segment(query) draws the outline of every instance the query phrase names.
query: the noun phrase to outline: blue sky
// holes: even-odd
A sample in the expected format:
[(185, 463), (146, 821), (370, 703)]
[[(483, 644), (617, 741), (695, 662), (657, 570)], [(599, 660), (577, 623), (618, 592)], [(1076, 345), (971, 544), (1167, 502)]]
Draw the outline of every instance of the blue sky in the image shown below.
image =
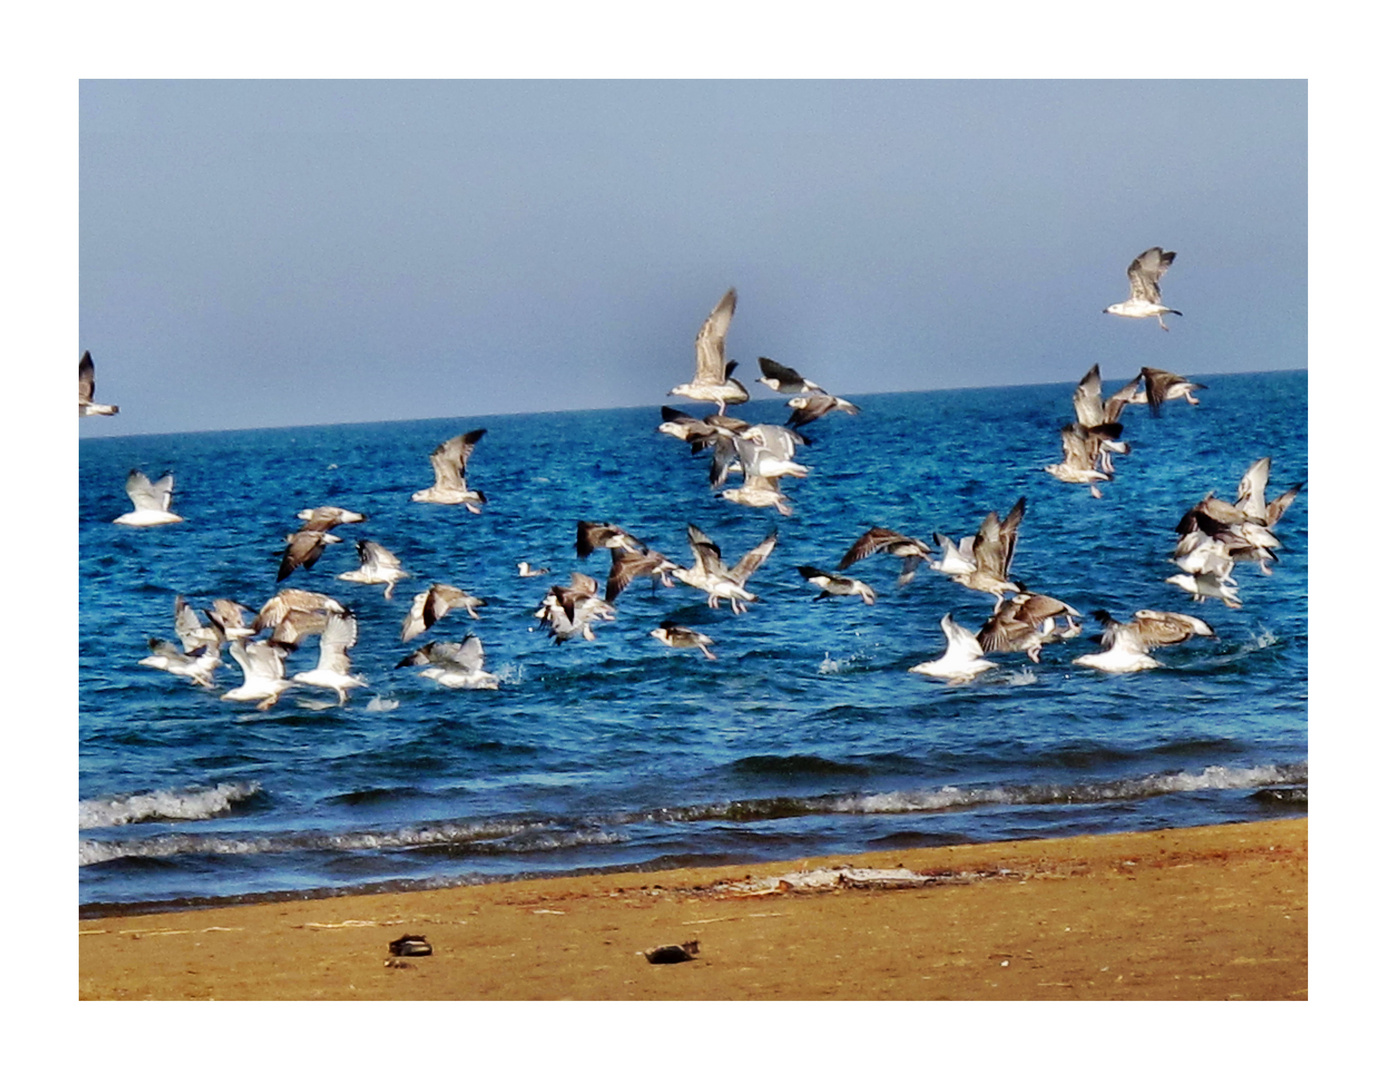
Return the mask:
[[(691, 374), (695, 331), (728, 285), (740, 292), (727, 349), (752, 379), (761, 354), (795, 367), (838, 394), (1077, 380), (1094, 361), (1114, 380), (1148, 365), (1194, 374), (1300, 368), (1307, 364), (1307, 94), (1306, 81), (131, 81), (83, 80), (79, 94), (79, 342), (96, 357), (99, 399), (121, 405), (119, 418), (83, 422), (83, 435), (328, 423), (659, 404)], [(1153, 244), (1180, 253), (1163, 283), (1172, 329), (1100, 314), (1125, 295), (1127, 262)]]

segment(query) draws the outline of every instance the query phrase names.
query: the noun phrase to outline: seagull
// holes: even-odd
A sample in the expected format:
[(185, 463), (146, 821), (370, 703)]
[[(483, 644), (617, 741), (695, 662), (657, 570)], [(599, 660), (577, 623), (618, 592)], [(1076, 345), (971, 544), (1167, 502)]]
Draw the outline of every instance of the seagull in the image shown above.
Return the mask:
[(1112, 479), (1112, 474), (1099, 467), (1108, 449), (1119, 448), (1118, 452), (1126, 453), (1126, 443), (1115, 443), (1096, 432), (1088, 430), (1078, 424), (1068, 424), (1060, 430), (1064, 458), (1063, 462), (1046, 464), (1044, 470), (1062, 482), (1088, 484), (1093, 498), (1101, 498), (1102, 494), (1096, 484)]
[(688, 529), (688, 540), (694, 556), (694, 566), (688, 569), (677, 567), (670, 572), (681, 581), (708, 594), (708, 605), (717, 609), (719, 599), (728, 599), (734, 615), (745, 612), (747, 603), (756, 601), (757, 597), (745, 589), (747, 579), (766, 559), (777, 543), (777, 531), (773, 530), (755, 547), (749, 551), (730, 570), (724, 565), (719, 547), (695, 525), (689, 524)]
[(694, 378), (691, 382), (679, 385), (668, 391), (669, 395), (685, 397), (693, 400), (717, 402), (719, 414), (724, 414), (728, 404), (738, 404), (749, 400), (749, 394), (743, 385), (731, 376), (737, 361), (725, 362), (725, 339), (736, 304), (736, 290), (730, 288), (701, 327), (695, 342), (696, 357)]
[(1272, 458), (1264, 457), (1254, 462), (1245, 473), (1238, 486), (1236, 508), (1249, 521), (1269, 528), (1277, 523), (1303, 486), (1303, 482), (1295, 484), (1270, 503), (1265, 502), (1265, 490)]
[(255, 631), (245, 625), (244, 616), (251, 613), (249, 609), (240, 604), (225, 598), (215, 600), (211, 609), (204, 609), (205, 614), (226, 640), (255, 636)]
[(1128, 299), (1105, 308), (1105, 313), (1132, 318), (1156, 317), (1163, 330), (1168, 330), (1161, 317), (1165, 313), (1179, 315), (1183, 314), (1162, 304), (1158, 281), (1175, 259), (1176, 253), (1153, 246), (1132, 261), (1127, 270), (1130, 286), (1130, 295)]
[(589, 641), (596, 640), (591, 624), (595, 621), (612, 621), (615, 617), (615, 610), (610, 603), (598, 597), (596, 580), (585, 574), (575, 572), (570, 575), (569, 586), (555, 585), (547, 593), (541, 606), (535, 613), (535, 617), (548, 624), (549, 634), (556, 644), (561, 644), (573, 637), (580, 635)]
[(213, 686), (212, 672), (221, 665), (220, 648), (224, 638), (215, 624), (211, 627), (203, 625), (194, 611), (180, 595), (175, 597), (175, 630), (181, 644), (181, 648), (161, 639), (151, 638), (147, 642), (152, 655), (139, 660), (140, 664), (188, 678), (199, 685), (209, 688)]
[[(1022, 592), (1003, 601), (1002, 605), (984, 624), (976, 637), (984, 652), (1025, 652), (1032, 662), (1038, 662), (1043, 645), (1073, 637), (1081, 631), (1079, 612), (1066, 603), (1045, 595)], [(1064, 619), (1063, 627), (1058, 621)]]
[(328, 615), (347, 615), (347, 609), (336, 600), (324, 594), (286, 587), (263, 605), (252, 624), (253, 631), (258, 632), (267, 628), (271, 629), (271, 642), (294, 646), (306, 636), (320, 633), (325, 629)]
[(339, 574), (337, 579), (370, 585), (385, 584), (384, 599), (391, 600), (396, 582), (412, 576), (403, 570), (401, 562), (393, 553), (374, 541), (360, 540), (357, 544), (357, 551), (360, 561), (359, 569)]
[(481, 513), (480, 506), (487, 501), (481, 492), (469, 490), (466, 483), (466, 464), (476, 444), (485, 433), (487, 429), (478, 429), (455, 437), (440, 444), (429, 456), (435, 476), (434, 486), (415, 492), (411, 497), (412, 501), (451, 505), (462, 505), (474, 513)]
[(759, 357), (758, 362), (763, 375), (756, 380), (774, 391), (791, 395), (825, 393), (822, 387), (815, 383), (802, 377), (795, 369), (780, 364), (766, 357)]
[(710, 636), (685, 626), (679, 625), (669, 620), (662, 622), (658, 628), (650, 632), (651, 636), (672, 648), (698, 648), (706, 658), (712, 660), (717, 658), (708, 647), (715, 643)]
[(585, 559), (599, 548), (628, 551), (634, 553), (643, 553), (648, 550), (646, 545), (620, 527), (604, 522), (578, 521), (576, 530), (575, 551), (579, 558)]
[(741, 434), (719, 434), (714, 437), (714, 460), (710, 472), (710, 485), (715, 488), (724, 483), (735, 462), (744, 475), (777, 479), (784, 476), (803, 478), (808, 475), (808, 467), (793, 462), (797, 446), (806, 444), (805, 438), (792, 430), (776, 425), (758, 424), (747, 427)]
[(366, 679), (350, 674), (351, 664), (346, 651), (357, 643), (357, 620), (350, 612), (342, 613), (331, 612), (327, 614), (324, 628), (321, 632), (319, 658), (315, 668), (294, 674), (291, 682), (331, 689), (337, 693), (339, 706), (346, 704), (348, 689), (365, 686)]
[(607, 581), (604, 599), (610, 604), (625, 590), (636, 577), (647, 576), (652, 579), (652, 588), (656, 580), (669, 588), (675, 584), (668, 575), (678, 567), (662, 554), (652, 549), (642, 552), (634, 552), (614, 547), (611, 551), (611, 567)]
[(431, 642), (400, 661), (395, 668), (427, 665), (418, 675), (435, 681), (442, 686), (454, 689), (499, 689), (499, 679), (494, 674), (483, 671), (485, 656), (481, 640), (470, 633), (460, 642)]
[(719, 434), (740, 434), (750, 426), (749, 422), (736, 417), (715, 413), (699, 418), (668, 406), (661, 406), (662, 422), (656, 430), (689, 443), (693, 454), (697, 454), (711, 445)]
[(951, 613), (947, 613), (939, 623), (946, 635), (947, 645), (945, 653), (936, 660), (920, 663), (907, 669), (911, 672), (948, 680), (949, 685), (959, 685), (968, 681), (984, 671), (998, 665), (983, 658), (983, 650), (976, 636), (953, 621)]
[(1026, 501), (1024, 495), (1013, 506), (1004, 520), (999, 521), (995, 511), (990, 511), (973, 539), (972, 556), (975, 568), (967, 572), (950, 575), (954, 581), (967, 588), (991, 594), (997, 599), (997, 610), (1002, 605), (1004, 592), (1022, 592), (1020, 587), (1008, 579), (1019, 526), (1026, 510)]
[(786, 497), (780, 490), (778, 477), (767, 477), (753, 473), (748, 475), (741, 486), (723, 491), (719, 493), (722, 498), (741, 505), (758, 508), (774, 508), (783, 516), (791, 516), (793, 511)]
[(258, 701), (257, 710), (264, 711), (273, 706), (283, 692), (293, 685), (285, 676), (284, 659), (291, 647), (281, 642), (238, 639), (230, 641), (229, 651), (243, 671), (243, 684), (220, 696), (223, 701)]
[(1202, 603), (1207, 596), (1221, 599), (1229, 608), (1240, 609), (1242, 605), (1238, 598), (1237, 586), (1231, 577), (1221, 577), (1217, 574), (1207, 571), (1194, 574), (1180, 574), (1165, 578), (1166, 582), (1173, 584), (1192, 594), (1196, 602)]
[(276, 581), (282, 581), (297, 568), (309, 569), (315, 564), (328, 544), (340, 543), (343, 539), (325, 530), (310, 529), (306, 528), (288, 535), (277, 574)]
[(1119, 623), (1105, 611), (1096, 611), (1093, 616), (1105, 627), (1101, 640), (1107, 651), (1076, 657), (1072, 663), (1114, 673), (1132, 672), (1164, 666), (1148, 654), (1150, 649), (1182, 643), (1193, 636), (1216, 636), (1208, 624), (1197, 618), (1176, 613), (1144, 609), (1135, 612), (1133, 623)]
[(519, 576), (524, 577), (535, 577), (547, 575), (550, 571), (548, 567), (533, 567), (526, 561), (521, 561), (516, 564)]
[(842, 570), (862, 559), (881, 551), (902, 559), (902, 565), (897, 581), (898, 586), (908, 585), (913, 579), (919, 563), (930, 554), (930, 549), (924, 542), (896, 531), (882, 527), (873, 527), (858, 538), (839, 562), (837, 569)]
[(132, 470), (127, 477), (125, 489), (136, 509), (116, 517), (112, 523), (140, 527), (147, 527), (181, 522), (185, 520), (169, 510), (174, 484), (173, 475), (167, 473), (156, 482), (151, 483), (147, 476), (138, 470)]
[(1173, 373), (1148, 367), (1142, 367), (1140, 377), (1145, 380), (1146, 387), (1144, 395), (1153, 416), (1159, 416), (1161, 404), (1168, 400), (1172, 401), (1183, 399), (1196, 406), (1199, 402), (1193, 395), (1194, 390), (1206, 389), (1204, 384), (1195, 383), (1184, 377)]
[(119, 411), (119, 407), (114, 405), (100, 404), (93, 402), (95, 387), (94, 364), (89, 350), (84, 352), (79, 362), (79, 416), (100, 415), (116, 415)]
[(786, 403), (793, 410), (787, 424), (797, 430), (836, 409), (850, 415), (859, 415), (860, 409), (848, 400), (824, 393), (796, 396)]
[(429, 589), (414, 596), (410, 610), (403, 623), (400, 641), (409, 641), (423, 632), (453, 609), (464, 608), (472, 619), (479, 619), (475, 609), (486, 605), (485, 600), (471, 595), (459, 588), (441, 583), (433, 583)]
[(860, 596), (865, 604), (872, 605), (876, 603), (876, 593), (869, 584), (857, 579), (818, 569), (809, 565), (801, 565), (796, 568), (803, 578), (823, 590), (812, 599), (816, 601), (835, 596)]
[(341, 524), (365, 522), (369, 518), (364, 514), (333, 506), (318, 506), (320, 507), (303, 509), (297, 513), (296, 517), (307, 522), (301, 529), (312, 531), (327, 531)]
[(972, 555), (975, 536), (962, 537), (957, 545), (948, 537), (936, 531), (933, 535), (934, 543), (940, 547), (940, 558), (929, 562), (929, 568), (951, 577), (968, 574), (976, 570), (978, 566)]
[(328, 544), (339, 543), (341, 539), (329, 531), (341, 524), (367, 521), (366, 515), (334, 506), (321, 506), (300, 510), (296, 516), (307, 523), (287, 538), (276, 580), (281, 581), (300, 566), (308, 570), (314, 565)]
[(218, 649), (203, 645), (188, 651), (182, 650), (170, 642), (155, 638), (148, 638), (148, 645), (151, 655), (137, 661), (140, 665), (166, 671), (171, 674), (186, 677), (201, 687), (212, 688), (214, 684), (212, 671), (222, 663)]

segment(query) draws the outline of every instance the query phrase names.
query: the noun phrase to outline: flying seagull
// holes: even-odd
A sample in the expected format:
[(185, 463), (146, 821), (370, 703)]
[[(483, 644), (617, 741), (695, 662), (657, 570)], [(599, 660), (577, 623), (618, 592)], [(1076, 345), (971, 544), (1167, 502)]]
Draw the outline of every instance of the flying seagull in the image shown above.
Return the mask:
[(365, 515), (333, 506), (322, 506), (301, 510), (296, 516), (307, 523), (299, 529), (286, 537), (286, 544), (277, 575), (277, 581), (282, 581), (297, 568), (309, 569), (315, 564), (327, 545), (341, 542), (341, 538), (331, 532), (336, 526), (346, 523), (357, 523), (367, 520)]
[(138, 527), (148, 527), (181, 522), (185, 520), (169, 510), (174, 485), (173, 474), (166, 474), (152, 484), (147, 476), (138, 470), (132, 470), (127, 477), (125, 489), (136, 509), (115, 518), (113, 523)]
[(652, 578), (652, 590), (656, 581), (671, 588), (674, 584), (669, 575), (677, 566), (658, 551), (650, 548), (644, 552), (633, 552), (620, 548), (612, 548), (611, 553), (611, 565), (604, 597), (607, 603), (613, 603), (636, 577), (645, 576)]
[(737, 361), (725, 361), (725, 339), (736, 304), (736, 290), (730, 288), (701, 327), (696, 339), (695, 373), (692, 381), (675, 387), (669, 391), (669, 395), (718, 403), (718, 414), (724, 414), (728, 404), (738, 404), (749, 400), (749, 394), (742, 384), (731, 376)]
[(991, 594), (996, 598), (996, 609), (1000, 610), (1005, 592), (1022, 592), (1020, 586), (1008, 580), (1019, 525), (1025, 514), (1026, 501), (1024, 496), (1017, 500), (1005, 518), (999, 521), (996, 511), (990, 511), (973, 539), (971, 554), (973, 568), (948, 575), (957, 583), (967, 588)]
[(1166, 401), (1183, 399), (1196, 406), (1199, 400), (1193, 396), (1193, 391), (1205, 389), (1204, 384), (1195, 383), (1180, 375), (1158, 369), (1142, 367), (1140, 377), (1145, 380), (1146, 387), (1144, 395), (1153, 416), (1159, 416), (1160, 406)]
[(351, 663), (346, 651), (357, 643), (357, 619), (349, 612), (339, 613), (331, 612), (326, 615), (325, 626), (321, 633), (319, 659), (315, 668), (294, 674), (291, 681), (299, 684), (327, 688), (335, 691), (338, 697), (338, 705), (345, 705), (347, 698), (346, 690), (367, 685), (363, 677), (351, 674)]
[(182, 648), (162, 639), (150, 638), (148, 644), (151, 655), (140, 660), (139, 664), (188, 678), (200, 686), (211, 688), (213, 684), (212, 672), (221, 664), (220, 647), (224, 639), (216, 625), (209, 627), (204, 625), (181, 595), (175, 597), (175, 629)]
[(1104, 611), (1094, 611), (1094, 617), (1104, 628), (1101, 640), (1107, 651), (1076, 657), (1072, 663), (1114, 673), (1133, 672), (1163, 666), (1148, 653), (1151, 649), (1181, 643), (1194, 636), (1216, 636), (1208, 624), (1197, 618), (1177, 613), (1144, 609), (1135, 612), (1132, 623), (1120, 623)]
[(361, 540), (356, 543), (360, 566), (357, 570), (344, 572), (338, 575), (338, 579), (369, 585), (385, 584), (384, 599), (391, 600), (395, 583), (411, 576), (403, 567), (398, 557), (378, 543), (368, 540)]
[(486, 605), (485, 600), (471, 595), (459, 588), (441, 583), (433, 583), (429, 589), (416, 595), (413, 599), (410, 611), (404, 620), (401, 633), (401, 641), (408, 641), (422, 633), (453, 609), (464, 608), (472, 619), (479, 619), (475, 609)]
[(285, 588), (273, 596), (261, 608), (251, 627), (256, 632), (269, 628), (271, 632), (270, 641), (293, 646), (307, 636), (322, 633), (326, 627), (328, 615), (347, 615), (347, 609), (336, 600), (324, 594), (293, 588)]
[(474, 513), (481, 513), (480, 506), (487, 501), (480, 491), (469, 490), (466, 483), (466, 464), (476, 444), (485, 433), (487, 429), (477, 429), (452, 438), (438, 445), (429, 457), (435, 476), (435, 482), (431, 487), (415, 492), (411, 497), (411, 501), (451, 505), (462, 505)]
[(984, 623), (976, 638), (985, 652), (1025, 652), (1032, 662), (1038, 662), (1043, 645), (1073, 637), (1081, 631), (1079, 612), (1066, 603), (1045, 595), (1022, 592), (1003, 601), (1002, 606)]
[(575, 551), (579, 558), (586, 559), (598, 548), (606, 548), (614, 550), (622, 550), (634, 553), (643, 553), (648, 550), (645, 544), (623, 529), (606, 522), (579, 521), (576, 528)]
[(470, 633), (460, 642), (431, 642), (407, 656), (396, 665), (396, 669), (408, 666), (423, 666), (424, 670), (417, 673), (421, 677), (432, 679), (440, 685), (451, 689), (499, 689), (499, 679), (494, 674), (484, 671), (485, 655), (481, 640)]
[(946, 635), (947, 645), (945, 653), (936, 660), (921, 663), (908, 668), (910, 672), (948, 680), (949, 685), (959, 685), (968, 681), (984, 671), (998, 665), (983, 658), (983, 649), (975, 635), (953, 621), (951, 613), (947, 613), (939, 623)]
[(615, 610), (610, 603), (597, 596), (598, 583), (593, 577), (577, 572), (572, 572), (569, 586), (558, 585), (552, 586), (534, 617), (547, 624), (550, 636), (556, 644), (561, 644), (575, 636), (581, 636), (590, 641), (596, 640), (591, 624), (595, 621), (612, 621), (615, 617)]
[(719, 547), (695, 525), (689, 524), (688, 529), (688, 540), (694, 556), (694, 566), (688, 569), (677, 567), (670, 572), (681, 581), (708, 594), (708, 606), (717, 608), (719, 599), (728, 599), (733, 613), (744, 613), (748, 603), (756, 601), (757, 597), (745, 588), (747, 579), (766, 559), (777, 543), (777, 531), (773, 530), (756, 546), (749, 551), (730, 569), (724, 565)]
[(839, 562), (837, 569), (841, 571), (856, 562), (878, 552), (884, 552), (902, 559), (902, 565), (897, 581), (897, 586), (904, 586), (912, 581), (920, 562), (930, 554), (930, 549), (924, 542), (896, 531), (882, 527), (873, 527), (858, 538)]
[(1165, 312), (1180, 316), (1182, 313), (1163, 305), (1158, 281), (1175, 259), (1176, 253), (1153, 247), (1144, 252), (1131, 262), (1127, 272), (1130, 284), (1130, 295), (1127, 300), (1111, 305), (1104, 309), (1105, 313), (1132, 318), (1156, 317), (1163, 330), (1168, 330), (1161, 317)]
[(708, 647), (715, 643), (711, 637), (688, 627), (677, 624), (670, 620), (662, 621), (658, 628), (650, 632), (651, 636), (672, 648), (698, 648), (706, 658), (712, 660), (717, 658)]
[(84, 352), (79, 362), (79, 416), (98, 415), (115, 415), (120, 411), (117, 405), (98, 404), (93, 401), (95, 389), (94, 364), (89, 350)]
[(285, 676), (284, 659), (291, 647), (280, 642), (239, 639), (230, 641), (229, 651), (243, 671), (243, 684), (220, 696), (223, 701), (257, 701), (257, 710), (266, 711), (277, 702), (281, 694), (293, 685)]
[(835, 596), (860, 596), (865, 604), (870, 605), (876, 603), (876, 593), (870, 585), (860, 580), (842, 575), (818, 569), (810, 565), (801, 565), (796, 568), (804, 579), (823, 590), (812, 599), (816, 601)]

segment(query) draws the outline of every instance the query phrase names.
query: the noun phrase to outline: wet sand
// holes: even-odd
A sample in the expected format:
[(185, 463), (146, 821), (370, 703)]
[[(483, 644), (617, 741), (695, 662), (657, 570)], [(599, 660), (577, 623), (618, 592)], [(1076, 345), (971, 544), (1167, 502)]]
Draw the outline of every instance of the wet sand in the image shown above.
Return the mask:
[[(1308, 883), (1307, 818), (1226, 826), (825, 857), (785, 863), (572, 877), (413, 892), (236, 906), (78, 922), (80, 999), (425, 1000), (538, 1000), (1217, 999), (1306, 1000), (1308, 992)], [(699, 953), (689, 963), (651, 964), (645, 950), (697, 940)], [(428, 956), (391, 957), (388, 943), (406, 934), (424, 936), (434, 951)]]

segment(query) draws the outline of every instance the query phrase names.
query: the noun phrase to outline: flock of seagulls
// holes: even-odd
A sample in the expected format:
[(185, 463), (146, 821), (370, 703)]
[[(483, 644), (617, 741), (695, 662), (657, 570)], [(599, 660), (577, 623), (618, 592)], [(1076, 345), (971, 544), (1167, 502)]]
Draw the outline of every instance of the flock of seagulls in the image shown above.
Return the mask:
[[(901, 560), (896, 586), (909, 586), (921, 565), (995, 601), (992, 614), (976, 633), (944, 614), (945, 653), (908, 670), (959, 685), (997, 666), (987, 654), (1021, 653), (1038, 663), (1043, 647), (1081, 634), (1084, 620), (1074, 606), (1011, 579), (1011, 565), (1027, 503), (1023, 496), (1003, 515), (989, 510), (974, 535), (955, 540), (934, 532), (934, 545), (886, 526), (872, 526), (852, 544), (832, 571), (805, 564), (795, 569), (818, 593), (813, 600), (856, 597), (869, 606), (878, 600), (873, 586), (842, 571), (879, 553)], [(138, 662), (212, 689), (224, 646), (242, 673), (242, 683), (220, 696), (267, 710), (297, 686), (331, 690), (340, 705), (368, 680), (352, 670), (350, 651), (359, 640), (356, 614), (325, 594), (285, 586), (256, 611), (221, 597), (200, 618), (182, 596), (174, 598), (176, 642), (149, 638), (149, 655)], [(728, 501), (789, 516), (794, 512), (781, 483), (809, 476), (810, 468), (794, 459), (809, 441), (801, 429), (835, 411), (854, 417), (860, 410), (789, 367), (761, 356), (759, 383), (786, 397), (791, 413), (785, 425), (747, 423), (727, 410), (750, 399), (726, 354), (726, 338), (736, 306), (737, 292), (729, 288), (696, 333), (694, 377), (668, 393), (717, 407), (701, 418), (664, 406), (658, 431), (687, 443), (694, 455), (711, 450), (708, 485)], [(710, 609), (725, 601), (736, 616), (758, 601), (748, 582), (776, 548), (777, 529), (728, 566), (718, 544), (695, 524), (687, 524), (690, 565), (680, 565), (613, 523), (578, 521), (573, 550), (582, 561), (605, 549), (611, 559), (605, 587), (582, 571), (549, 588), (534, 615), (553, 641), (595, 640), (597, 625), (616, 619), (616, 600), (638, 577), (650, 578), (652, 588), (684, 585), (703, 592)], [(1240, 608), (1232, 572), (1236, 562), (1254, 562), (1268, 574), (1280, 543), (1271, 531), (1302, 486), (1297, 484), (1268, 503), (1265, 496), (1271, 461), (1262, 457), (1247, 470), (1231, 504), (1209, 493), (1177, 523), (1178, 542), (1171, 558), (1183, 573), (1165, 579), (1201, 601), (1212, 596)], [(1065, 460), (1044, 468), (1059, 481), (1089, 485), (1093, 495), (1115, 475), (1112, 456), (1129, 454), (1120, 417), (1127, 406), (1145, 404), (1156, 416), (1165, 402), (1182, 399), (1197, 406), (1201, 384), (1148, 366), (1105, 400), (1096, 363), (1080, 381), (1073, 395), (1074, 421), (1060, 429)], [(1104, 651), (1074, 658), (1073, 663), (1106, 672), (1134, 672), (1160, 666), (1149, 652), (1215, 633), (1205, 621), (1179, 613), (1142, 609), (1125, 623), (1097, 610)], [(416, 648), (396, 664), (449, 689), (498, 689), (501, 680), (486, 670), (483, 642), (470, 632), (460, 640), (435, 640)], [(410, 500), (482, 512), (487, 498), (467, 485), (467, 465), (486, 429), (476, 429), (444, 441), (428, 456), (435, 480)], [(367, 515), (333, 505), (300, 510), (300, 525), (287, 535), (276, 581), (312, 568), (327, 547), (342, 540), (335, 529), (367, 522)], [(409, 643), (458, 609), (475, 621), (487, 602), (454, 585), (436, 582), (412, 598), (398, 640)], [(1137, 319), (1180, 313), (1162, 304), (1159, 283), (1176, 254), (1152, 247), (1130, 263), (1131, 296), (1105, 312)], [(173, 476), (154, 482), (132, 470), (125, 488), (135, 508), (114, 523), (145, 528), (184, 520), (172, 512)], [(383, 588), (388, 602), (397, 584), (413, 576), (395, 555), (374, 540), (356, 540), (359, 568), (338, 574), (337, 580)], [(649, 635), (672, 649), (694, 649), (714, 661), (712, 636), (666, 619)], [(94, 404), (94, 368), (89, 352), (79, 362), (79, 415), (115, 415), (117, 406)], [(285, 662), (310, 636), (319, 638), (316, 666), (288, 675)], [(549, 568), (516, 563), (521, 578), (547, 576)]]

